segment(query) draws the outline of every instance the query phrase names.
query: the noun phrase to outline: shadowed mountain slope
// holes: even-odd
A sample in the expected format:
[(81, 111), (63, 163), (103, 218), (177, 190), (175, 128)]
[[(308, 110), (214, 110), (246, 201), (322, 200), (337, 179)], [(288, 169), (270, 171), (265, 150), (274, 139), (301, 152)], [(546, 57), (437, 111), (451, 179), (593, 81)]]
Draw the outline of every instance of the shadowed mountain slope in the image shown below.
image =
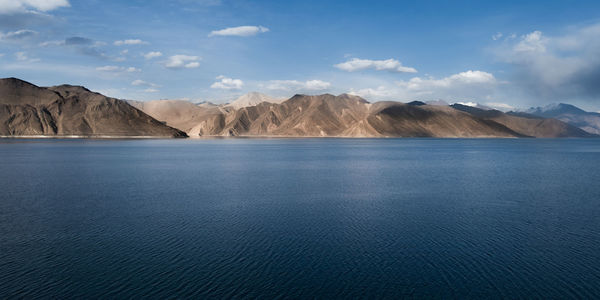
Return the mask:
[(592, 137), (595, 136), (581, 129), (556, 119), (536, 117), (536, 116), (525, 114), (504, 113), (497, 110), (486, 110), (459, 104), (455, 104), (451, 106), (455, 109), (469, 113), (480, 118), (494, 121), (503, 125), (519, 133), (527, 136), (547, 138), (564, 137)]
[(580, 128), (590, 133), (596, 134), (600, 134), (600, 113), (585, 111), (575, 106), (568, 104), (560, 103), (558, 104), (554, 104), (543, 107), (532, 108), (526, 111), (526, 113), (546, 118), (554, 118), (569, 124)]
[(14, 78), (0, 79), (0, 135), (7, 136), (35, 136), (39, 135), (50, 136), (143, 136), (170, 137), (185, 137), (186, 133), (167, 126), (121, 100), (107, 97), (78, 86), (64, 85), (46, 88), (36, 86), (30, 83)]
[[(315, 96), (297, 95), (279, 104), (275, 103), (262, 102), (257, 105), (230, 110), (213, 108), (212, 113), (196, 114), (200, 116), (184, 127), (177, 128), (187, 131), (190, 136), (288, 136), (357, 137), (520, 137), (525, 136), (496, 122), (471, 115), (446, 106), (433, 106), (422, 103), (405, 104), (397, 102), (380, 102), (372, 104), (360, 97), (347, 94), (337, 96), (325, 94)], [(150, 110), (144, 105), (139, 107), (157, 118), (177, 127), (173, 122)], [(194, 121), (197, 125), (188, 130)], [(195, 107), (192, 111), (199, 110)]]

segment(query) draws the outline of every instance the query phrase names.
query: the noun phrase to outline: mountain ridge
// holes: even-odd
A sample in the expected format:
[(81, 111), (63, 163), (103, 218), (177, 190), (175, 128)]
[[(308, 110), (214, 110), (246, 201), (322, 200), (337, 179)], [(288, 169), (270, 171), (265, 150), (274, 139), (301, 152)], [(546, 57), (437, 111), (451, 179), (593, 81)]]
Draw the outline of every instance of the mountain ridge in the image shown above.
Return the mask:
[(371, 103), (360, 96), (349, 94), (295, 95), (286, 100), (270, 102), (271, 97), (257, 93), (250, 93), (237, 104), (217, 105), (209, 103), (196, 104), (183, 100), (128, 101), (107, 97), (81, 86), (67, 84), (45, 88), (14, 78), (0, 79), (0, 136), (28, 135), (55, 136), (75, 135), (80, 136), (154, 136), (191, 137), (214, 136), (296, 137), (435, 137), (446, 138), (465, 137), (469, 138), (492, 137), (594, 137), (598, 136), (569, 123), (524, 112), (503, 112), (498, 110), (462, 104), (444, 105), (441, 101), (431, 102), (412, 101), (408, 103), (385, 101)]
[(37, 86), (25, 81), (15, 78), (0, 79), (0, 136), (51, 136), (55, 137), (68, 136), (103, 137), (184, 137), (188, 136), (183, 131), (167, 126), (121, 100), (107, 97), (89, 90), (81, 86), (63, 85), (46, 88)]

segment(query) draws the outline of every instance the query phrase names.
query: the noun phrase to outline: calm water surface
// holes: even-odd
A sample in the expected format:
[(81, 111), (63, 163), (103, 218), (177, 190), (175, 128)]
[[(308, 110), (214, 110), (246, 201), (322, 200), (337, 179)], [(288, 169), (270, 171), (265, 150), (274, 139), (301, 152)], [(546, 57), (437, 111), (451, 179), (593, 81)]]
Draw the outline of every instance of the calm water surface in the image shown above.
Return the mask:
[(447, 140), (421, 139), (228, 139), (218, 140), (0, 140), (0, 298), (219, 298), (242, 297), (254, 298), (363, 297), (390, 298), (409, 297), (462, 298), (600, 298), (600, 139)]

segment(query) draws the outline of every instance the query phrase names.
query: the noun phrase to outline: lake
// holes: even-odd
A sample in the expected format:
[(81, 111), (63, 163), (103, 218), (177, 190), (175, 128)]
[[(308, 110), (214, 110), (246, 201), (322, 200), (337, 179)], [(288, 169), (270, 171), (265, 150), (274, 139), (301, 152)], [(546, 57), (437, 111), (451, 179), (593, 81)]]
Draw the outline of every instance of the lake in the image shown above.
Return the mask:
[(0, 298), (311, 298), (389, 298), (412, 297), (445, 298), (600, 298), (600, 139), (235, 139), (137, 140), (28, 140), (0, 139)]

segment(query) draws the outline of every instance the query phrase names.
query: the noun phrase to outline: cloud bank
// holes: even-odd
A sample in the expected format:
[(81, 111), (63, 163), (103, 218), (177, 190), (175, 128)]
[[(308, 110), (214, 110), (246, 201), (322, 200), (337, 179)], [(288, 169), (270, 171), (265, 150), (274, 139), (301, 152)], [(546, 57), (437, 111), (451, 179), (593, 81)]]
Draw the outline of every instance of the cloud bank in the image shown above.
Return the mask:
[(549, 36), (540, 31), (534, 31), (514, 39), (507, 39), (496, 45), (493, 52), (499, 60), (514, 66), (511, 76), (511, 83), (532, 98), (548, 101), (593, 100), (600, 98), (600, 23), (589, 26), (572, 29), (561, 35)]
[(374, 88), (350, 89), (350, 94), (358, 95), (370, 100), (394, 100), (406, 102), (416, 100), (429, 100), (444, 99), (453, 101), (461, 99), (465, 100), (468, 99), (476, 102), (490, 98), (499, 83), (496, 79), (493, 74), (482, 71), (474, 71), (470, 70), (441, 78), (428, 77), (424, 78), (420, 77), (414, 77), (409, 80), (396, 82), (392, 85), (381, 85)]

